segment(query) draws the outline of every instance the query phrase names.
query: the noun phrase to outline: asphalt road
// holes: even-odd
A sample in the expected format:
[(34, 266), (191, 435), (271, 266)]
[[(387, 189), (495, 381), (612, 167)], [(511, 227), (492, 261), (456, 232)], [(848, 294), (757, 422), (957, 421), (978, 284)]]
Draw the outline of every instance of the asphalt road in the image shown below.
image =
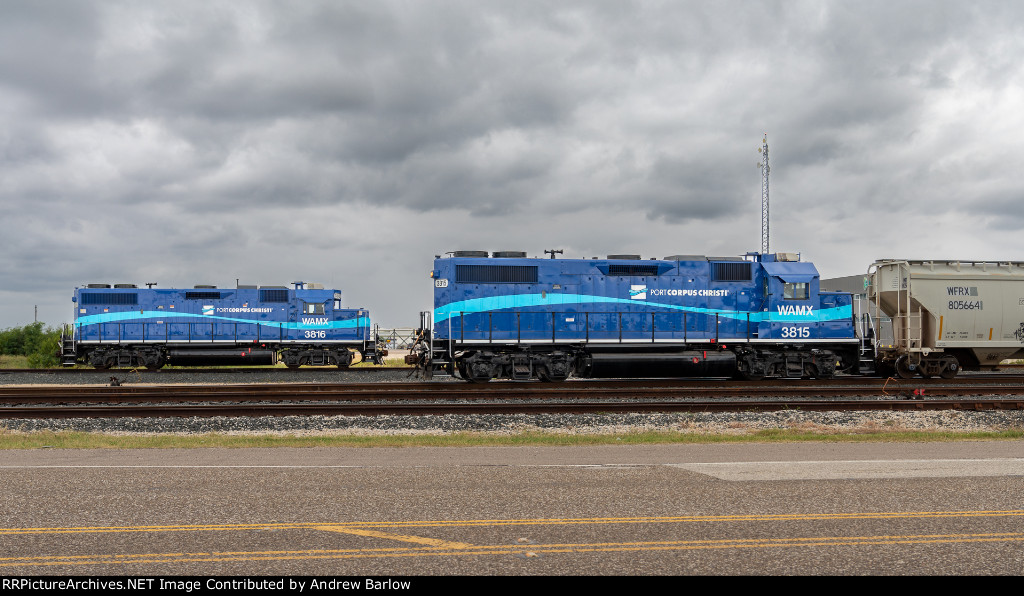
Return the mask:
[(74, 450), (0, 451), (0, 576), (311, 576), (349, 578), (434, 575), (791, 575), (1024, 574), (1024, 441), (967, 443), (731, 445), (557, 448)]

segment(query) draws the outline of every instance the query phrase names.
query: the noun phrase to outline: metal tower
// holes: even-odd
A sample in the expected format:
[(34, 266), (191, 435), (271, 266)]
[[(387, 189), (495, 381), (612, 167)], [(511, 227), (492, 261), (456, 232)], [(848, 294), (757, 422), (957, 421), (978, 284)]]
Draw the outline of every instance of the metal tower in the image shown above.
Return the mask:
[(769, 175), (770, 171), (767, 138), (766, 132), (763, 139), (763, 146), (757, 150), (763, 154), (763, 162), (757, 165), (762, 171), (762, 232), (761, 253), (765, 254), (769, 252)]

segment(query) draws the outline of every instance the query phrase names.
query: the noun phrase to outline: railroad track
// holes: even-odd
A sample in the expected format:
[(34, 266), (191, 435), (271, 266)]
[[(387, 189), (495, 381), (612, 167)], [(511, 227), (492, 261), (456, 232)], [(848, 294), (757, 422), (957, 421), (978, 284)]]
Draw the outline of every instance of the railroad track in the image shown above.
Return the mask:
[(217, 385), (38, 386), (0, 387), (0, 419), (44, 418), (341, 415), (424, 415), (498, 413), (537, 413), (767, 411), (786, 409), (815, 410), (911, 410), (940, 409), (995, 410), (1024, 409), (1024, 384), (989, 378), (976, 383), (944, 382), (911, 383), (903, 381), (873, 379), (871, 384), (858, 377), (856, 381), (739, 383), (724, 381), (682, 382), (675, 380), (615, 381), (583, 381), (558, 384), (534, 383), (499, 383), (471, 385), (460, 382), (360, 383), (329, 384), (301, 383)]
[(359, 366), (340, 369), (334, 366), (324, 367), (306, 367), (295, 369), (276, 367), (256, 367), (247, 367), (165, 368), (154, 371), (143, 368), (120, 368), (106, 369), (84, 368), (10, 369), (0, 369), (0, 374), (33, 374), (79, 376), (125, 376), (136, 373), (147, 375), (173, 376), (180, 375), (225, 373), (233, 374), (278, 373), (284, 375), (295, 375), (299, 376), (316, 373), (346, 372), (365, 373), (402, 371), (413, 372), (413, 368), (406, 366)]

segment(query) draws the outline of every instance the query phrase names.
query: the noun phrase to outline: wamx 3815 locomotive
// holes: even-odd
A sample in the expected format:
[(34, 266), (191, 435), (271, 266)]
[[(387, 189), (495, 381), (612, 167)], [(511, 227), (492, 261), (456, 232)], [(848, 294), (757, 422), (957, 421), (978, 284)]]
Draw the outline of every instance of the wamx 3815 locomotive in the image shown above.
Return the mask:
[(424, 331), (408, 360), (428, 373), (458, 374), (469, 381), (483, 382), (496, 378), (559, 381), (568, 377), (737, 376), (750, 379), (769, 377), (831, 377), (838, 371), (854, 372), (858, 363), (859, 341), (854, 331), (851, 294), (819, 291), (819, 275), (814, 265), (791, 253), (759, 254), (725, 258), (683, 255), (642, 261), (638, 255), (611, 255), (603, 259), (529, 259), (521, 252), (460, 251), (433, 261), (434, 311), (421, 317)]

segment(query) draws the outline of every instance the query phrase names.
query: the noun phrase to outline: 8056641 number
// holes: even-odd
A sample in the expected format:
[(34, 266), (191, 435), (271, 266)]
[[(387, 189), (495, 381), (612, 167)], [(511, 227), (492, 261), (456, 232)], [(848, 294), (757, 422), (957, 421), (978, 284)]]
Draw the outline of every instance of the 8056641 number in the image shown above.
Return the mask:
[(983, 301), (976, 301), (954, 300), (948, 302), (948, 310), (981, 310), (983, 306)]

